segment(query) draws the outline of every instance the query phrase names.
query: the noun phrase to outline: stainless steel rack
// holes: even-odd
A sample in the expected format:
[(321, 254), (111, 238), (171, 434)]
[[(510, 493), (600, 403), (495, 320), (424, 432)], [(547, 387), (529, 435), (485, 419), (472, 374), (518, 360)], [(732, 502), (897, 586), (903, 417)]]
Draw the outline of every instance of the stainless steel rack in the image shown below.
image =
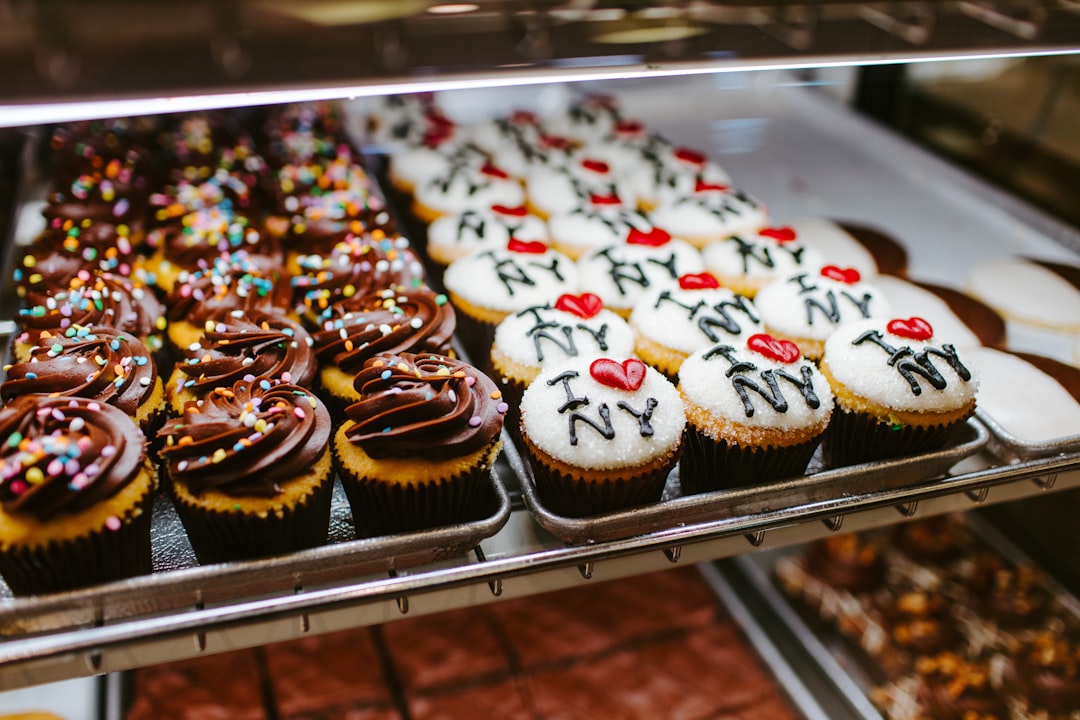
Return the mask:
[[(239, 594), (221, 595), (217, 579), (249, 568), (194, 568), (169, 577), (169, 601), (156, 597), (158, 578), (138, 579), (85, 592), (32, 599), (0, 601), (0, 689), (44, 683), (293, 638), (642, 573), (680, 563), (695, 563), (809, 540), (835, 532), (867, 528), (1080, 487), (1080, 453), (1074, 452), (1009, 464), (986, 452), (962, 461), (940, 477), (763, 507), (731, 517), (707, 518), (597, 542), (569, 546), (543, 530), (520, 501), (513, 475), (506, 478), (514, 501), (504, 528), (469, 551), (403, 568), (391, 551), (375, 567), (364, 565), (339, 575), (297, 572), (270, 561), (256, 570), (273, 583), (250, 582)], [(883, 227), (894, 233), (912, 252), (912, 274), (920, 279), (955, 284), (971, 254), (1026, 249), (1075, 260), (1080, 234), (961, 173), (774, 71), (760, 73), (672, 79), (664, 86), (681, 104), (655, 102), (656, 86), (632, 81), (600, 88), (617, 92), (630, 114), (646, 119), (667, 135), (701, 148), (719, 148), (725, 164), (749, 191), (767, 200), (779, 220), (803, 214), (825, 214)], [(874, 13), (937, 3), (839, 3), (823, 4), (842, 16), (851, 12), (884, 21)], [(1010, 327), (1025, 350), (1053, 346), (1055, 338)], [(142, 596), (146, 603), (118, 614), (109, 598)], [(1038, 52), (1024, 42), (1006, 38), (994, 46), (1012, 52)], [(794, 11), (766, 3), (751, 9), (765, 18)], [(858, 169), (865, 183), (833, 171), (837, 167)], [(51, 93), (49, 108), (75, 106)], [(55, 116), (47, 108), (29, 116), (44, 122)], [(1064, 5), (1047, 4), (1053, 15), (1073, 11)], [(943, 3), (953, 9), (975, 3)], [(0, 106), (0, 119), (13, 106)]]

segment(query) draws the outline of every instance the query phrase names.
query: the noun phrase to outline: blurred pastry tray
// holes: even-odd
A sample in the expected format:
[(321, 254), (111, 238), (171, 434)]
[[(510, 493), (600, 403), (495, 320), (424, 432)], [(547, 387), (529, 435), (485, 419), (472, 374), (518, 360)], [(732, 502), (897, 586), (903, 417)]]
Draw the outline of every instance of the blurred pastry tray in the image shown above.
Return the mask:
[[(790, 633), (812, 658), (852, 709), (865, 720), (886, 720), (869, 695), (875, 684), (867, 665), (867, 658), (855, 648), (854, 641), (811, 615), (812, 611), (802, 608), (779, 587), (775, 579), (775, 568), (781, 560), (795, 558), (804, 549), (804, 545), (793, 545), (734, 557), (735, 565), (761, 602), (780, 620), (783, 631)], [(994, 551), (1014, 567), (1036, 564), (988, 522), (973, 513), (965, 513), (963, 523), (975, 541)], [(1080, 622), (1080, 601), (1051, 577), (1044, 576), (1042, 582), (1049, 592), (1056, 606)], [(754, 598), (746, 597), (744, 602), (753, 602)]]
[(976, 415), (989, 432), (990, 436), (986, 447), (997, 456), (1009, 462), (1020, 462), (1080, 451), (1080, 434), (1072, 435), (1039, 442), (1021, 439), (1008, 431), (984, 410), (977, 408)]
[(873, 492), (929, 482), (942, 477), (957, 463), (980, 450), (988, 442), (989, 433), (977, 419), (969, 419), (957, 443), (938, 451), (908, 457), (823, 470), (817, 456), (811, 461), (811, 474), (758, 486), (684, 496), (678, 491), (678, 468), (671, 473), (661, 502), (643, 507), (584, 518), (570, 518), (550, 512), (536, 491), (530, 464), (513, 445), (508, 443), (504, 451), (510, 464), (521, 480), (522, 495), (529, 509), (539, 524), (554, 536), (569, 544), (586, 544), (615, 540), (655, 531), (736, 516), (749, 516), (779, 508), (811, 504), (841, 497), (854, 497)]
[(470, 521), (413, 532), (358, 539), (352, 525), (350, 508), (340, 483), (335, 483), (328, 543), (316, 548), (260, 559), (198, 566), (184, 529), (167, 495), (160, 490), (153, 509), (152, 544), (154, 571), (148, 575), (45, 596), (12, 597), (6, 585), (0, 584), (0, 635), (8, 639), (23, 634), (74, 628), (120, 618), (233, 601), (256, 596), (299, 593), (316, 586), (355, 581), (361, 578), (463, 556), (477, 548), (482, 540), (496, 534), (511, 516), (511, 499), (497, 472), (509, 472), (499, 465), (490, 475), (490, 490), (483, 516)]

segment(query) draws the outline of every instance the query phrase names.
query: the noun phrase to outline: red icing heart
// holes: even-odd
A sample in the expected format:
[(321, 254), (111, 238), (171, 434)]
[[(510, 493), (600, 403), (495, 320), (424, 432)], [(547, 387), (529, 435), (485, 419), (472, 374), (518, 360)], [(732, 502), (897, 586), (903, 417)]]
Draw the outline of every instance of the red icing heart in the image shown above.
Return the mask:
[(911, 317), (906, 319), (899, 318), (889, 321), (886, 327), (887, 331), (894, 335), (918, 341), (924, 341), (930, 339), (933, 334), (932, 326), (924, 319), (920, 317)]
[(674, 156), (679, 160), (695, 165), (703, 165), (706, 161), (706, 157), (703, 153), (687, 148), (677, 148), (674, 152)]
[(611, 172), (608, 163), (598, 160), (590, 159), (585, 159), (581, 161), (582, 167), (593, 172), (604, 174)]
[(617, 107), (617, 103), (613, 96), (600, 94), (595, 94), (587, 96), (584, 103), (598, 109), (604, 109), (614, 111)]
[(820, 274), (824, 277), (848, 284), (853, 284), (859, 282), (861, 278), (860, 274), (856, 268), (843, 268), (833, 265), (826, 265), (820, 269)]
[(756, 334), (749, 337), (747, 341), (747, 348), (776, 361), (784, 363), (792, 363), (798, 360), (801, 354), (797, 345), (789, 340), (775, 338), (766, 334)]
[(647, 365), (639, 359), (625, 359), (621, 364), (614, 360), (606, 358), (600, 358), (593, 361), (590, 366), (590, 375), (598, 382), (609, 387), (630, 391), (637, 390), (642, 384), (645, 378)]
[(626, 238), (626, 244), (643, 245), (656, 247), (661, 246), (669, 242), (671, 238), (670, 234), (658, 227), (653, 227), (650, 231), (646, 232), (634, 227), (631, 227)]
[(501, 179), (506, 179), (510, 176), (505, 171), (490, 163), (485, 163), (481, 170), (482, 174)]
[(507, 244), (507, 250), (513, 252), (529, 254), (543, 254), (549, 249), (543, 242), (537, 241), (522, 241), (512, 237)]
[(491, 208), (494, 213), (504, 215), (519, 217), (523, 217), (527, 215), (527, 208), (523, 206), (514, 207), (510, 207), (502, 205), (493, 205)]
[(556, 309), (571, 313), (581, 318), (586, 319), (596, 316), (603, 308), (603, 302), (597, 295), (590, 293), (584, 293), (580, 295), (563, 294), (559, 296), (555, 303)]
[(784, 243), (796, 240), (797, 236), (795, 230), (787, 226), (779, 227), (763, 228), (757, 232), (761, 236), (770, 238), (780, 243)]
[(641, 132), (644, 126), (639, 121), (633, 120), (620, 120), (615, 127), (616, 132), (622, 133), (635, 134)]
[(536, 115), (531, 112), (522, 110), (517, 110), (512, 113), (510, 117), (510, 121), (515, 124), (524, 125), (537, 125), (538, 121)]
[(621, 201), (617, 194), (606, 195), (590, 194), (590, 202), (595, 205), (621, 205)]
[(711, 274), (707, 272), (692, 274), (686, 274), (679, 277), (678, 281), (680, 288), (687, 290), (700, 289), (712, 289), (719, 288), (720, 284), (716, 278)]
[(709, 192), (711, 191), (726, 192), (730, 189), (729, 185), (718, 183), (709, 183), (700, 178), (696, 180), (694, 191), (697, 192)]
[(571, 142), (567, 139), (562, 137), (551, 135), (542, 135), (539, 141), (542, 147), (554, 149), (565, 150), (569, 149), (571, 146)]

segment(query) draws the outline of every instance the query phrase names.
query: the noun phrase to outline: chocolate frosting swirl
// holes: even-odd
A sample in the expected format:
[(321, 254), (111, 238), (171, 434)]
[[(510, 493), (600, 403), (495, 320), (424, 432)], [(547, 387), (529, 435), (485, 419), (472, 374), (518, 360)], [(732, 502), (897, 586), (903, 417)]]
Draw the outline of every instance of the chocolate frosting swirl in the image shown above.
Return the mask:
[(26, 332), (18, 340), (37, 345), (42, 332), (48, 332), (53, 335), (74, 326), (107, 326), (130, 334), (145, 341), (150, 341), (165, 325), (163, 308), (150, 289), (134, 280), (109, 273), (92, 273), (81, 270), (65, 289), (50, 295), (50, 289), (27, 293), (27, 307), (20, 309), (17, 320)]
[(153, 392), (157, 375), (155, 364), (144, 344), (129, 334), (104, 326), (88, 327), (74, 326), (53, 337), (42, 335), (41, 344), (32, 351), (30, 361), (7, 367), (7, 379), (0, 387), (0, 397), (6, 402), (18, 396), (32, 394), (82, 397), (115, 406), (134, 417), (139, 405)]
[(14, 270), (14, 277), (22, 295), (32, 292), (45, 294), (48, 288), (67, 287), (81, 270), (108, 272), (127, 277), (135, 271), (135, 252), (130, 240), (130, 229), (123, 226), (88, 221), (80, 222), (53, 220), (37, 238), (24, 256), (21, 265)]
[(141, 221), (149, 191), (149, 180), (136, 172), (132, 166), (121, 164), (119, 160), (111, 160), (103, 171), (81, 174), (68, 184), (59, 187), (48, 196), (48, 203), (41, 211), (48, 222), (53, 220), (80, 222), (85, 220), (111, 224), (124, 224)]
[(233, 212), (223, 205), (192, 211), (182, 216), (178, 222), (151, 231), (147, 238), (148, 244), (154, 247), (161, 247), (165, 258), (183, 269), (192, 270), (206, 269), (220, 256), (243, 250), (251, 255), (264, 255), (281, 264), (283, 256), (279, 243), (269, 235), (259, 230), (248, 217)]
[(391, 288), (382, 291), (339, 301), (326, 310), (320, 329), (312, 334), (319, 363), (336, 365), (349, 374), (358, 372), (368, 358), (381, 353), (421, 352), (448, 353), (456, 324), (456, 316), (446, 297), (425, 288), (410, 289)]
[(250, 314), (234, 311), (230, 313), (219, 313), (216, 318), (207, 321), (207, 328), (202, 341), (188, 347), (177, 367), (186, 378), (183, 387), (192, 389), (199, 397), (217, 387), (229, 387), (240, 381), (253, 382), (260, 379), (281, 379), (306, 387), (311, 383), (317, 370), (317, 361), (311, 348), (312, 340), (302, 327), (280, 314), (255, 312)]
[(252, 496), (273, 497), (282, 491), (282, 485), (308, 471), (325, 451), (331, 430), (331, 420), (325, 406), (312, 394), (294, 384), (275, 382), (239, 382), (229, 387), (218, 388), (197, 403), (189, 403), (182, 418), (168, 422), (158, 435), (166, 440), (161, 453), (172, 478), (182, 481), (196, 494), (213, 489), (235, 497)]
[(82, 398), (47, 398), (24, 396), (15, 399), (0, 411), (0, 503), (7, 514), (28, 516), (44, 522), (60, 515), (77, 513), (112, 496), (133, 479), (145, 464), (145, 438), (132, 419), (118, 408)]
[(492, 380), (471, 365), (442, 355), (402, 353), (397, 355), (383, 354), (369, 359), (354, 380), (354, 386), (360, 395), (360, 400), (346, 408), (347, 418), (353, 423), (346, 432), (348, 440), (359, 445), (372, 458), (396, 458), (423, 457), (433, 460), (443, 460), (473, 453), (492, 444), (500, 434), (507, 406)]
[(404, 238), (399, 236), (389, 237), (379, 229), (361, 235), (347, 234), (334, 247), (328, 256), (310, 255), (301, 257), (299, 261), (303, 274), (293, 278), (292, 283), (297, 304), (303, 304), (311, 316), (316, 316), (339, 299), (360, 295), (394, 286), (419, 287), (424, 281), (423, 266)]
[(248, 313), (284, 311), (291, 306), (292, 291), (275, 262), (262, 256), (251, 256), (241, 252), (217, 258), (211, 266), (203, 270), (181, 273), (173, 290), (167, 297), (168, 316), (172, 320), (188, 320), (200, 323), (212, 318), (216, 313), (240, 310)]

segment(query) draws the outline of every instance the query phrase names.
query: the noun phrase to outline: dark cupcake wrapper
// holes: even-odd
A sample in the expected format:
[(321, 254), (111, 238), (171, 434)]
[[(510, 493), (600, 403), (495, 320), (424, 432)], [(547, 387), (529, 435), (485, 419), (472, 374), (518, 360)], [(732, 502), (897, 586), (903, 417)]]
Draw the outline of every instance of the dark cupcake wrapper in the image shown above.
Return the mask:
[(441, 481), (404, 486), (357, 475), (344, 466), (340, 467), (339, 474), (351, 508), (356, 532), (359, 537), (370, 537), (421, 530), (477, 520), (488, 515), (491, 465), (482, 461), (474, 468)]
[(574, 518), (591, 516), (649, 505), (660, 501), (669, 473), (678, 463), (680, 452), (673, 453), (669, 461), (654, 470), (634, 476), (621, 478), (615, 477), (593, 482), (555, 470), (534, 455), (525, 442), (538, 495), (547, 509), (558, 515)]
[(456, 323), (457, 335), (470, 362), (482, 372), (492, 377), (496, 374), (493, 369), (490, 358), (490, 354), (497, 325), (485, 322), (469, 315), (456, 307)]
[(685, 452), (680, 463), (681, 490), (684, 495), (758, 485), (803, 474), (820, 442), (820, 437), (796, 445), (780, 447), (744, 447), (721, 440), (714, 440), (698, 430), (691, 428), (687, 431)]
[(302, 502), (293, 507), (284, 509), (280, 515), (270, 513), (264, 517), (241, 510), (220, 512), (184, 503), (173, 490), (172, 495), (177, 512), (186, 530), (197, 558), (201, 564), (206, 564), (271, 556), (319, 546), (327, 541), (331, 501), (333, 492), (333, 479), (330, 475)]
[(85, 536), (29, 548), (12, 548), (0, 553), (0, 573), (16, 596), (50, 593), (74, 589), (151, 573), (152, 569), (150, 531), (154, 492), (150, 489), (136, 506), (140, 512), (130, 512), (117, 530), (101, 529)]
[(824, 461), (830, 468), (901, 457), (938, 450), (954, 442), (960, 430), (970, 415), (950, 424), (929, 426), (898, 426), (883, 422), (872, 416), (850, 411), (837, 406), (823, 442)]

